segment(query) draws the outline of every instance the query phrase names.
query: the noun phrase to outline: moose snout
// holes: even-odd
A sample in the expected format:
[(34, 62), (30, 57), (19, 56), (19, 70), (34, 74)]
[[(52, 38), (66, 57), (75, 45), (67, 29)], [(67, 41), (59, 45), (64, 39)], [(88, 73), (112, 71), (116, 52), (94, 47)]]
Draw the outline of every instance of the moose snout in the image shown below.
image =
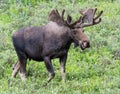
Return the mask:
[(80, 46), (83, 51), (85, 48), (89, 48), (90, 46), (90, 42), (88, 41), (82, 41), (81, 43), (80, 41)]
[(89, 48), (90, 47), (90, 43), (91, 42), (85, 41), (82, 43), (84, 47)]

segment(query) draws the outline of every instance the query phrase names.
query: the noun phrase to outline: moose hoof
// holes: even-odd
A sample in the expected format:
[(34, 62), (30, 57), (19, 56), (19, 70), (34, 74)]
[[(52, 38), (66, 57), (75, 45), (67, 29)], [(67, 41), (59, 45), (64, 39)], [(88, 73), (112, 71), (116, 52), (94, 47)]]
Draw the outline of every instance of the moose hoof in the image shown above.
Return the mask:
[(19, 73), (22, 80), (23, 81), (27, 80), (26, 79), (26, 74), (24, 73)]
[(12, 74), (12, 78), (15, 78), (16, 76), (16, 74), (13, 70)]
[(49, 83), (55, 76), (55, 73), (51, 73), (49, 77), (47, 82)]

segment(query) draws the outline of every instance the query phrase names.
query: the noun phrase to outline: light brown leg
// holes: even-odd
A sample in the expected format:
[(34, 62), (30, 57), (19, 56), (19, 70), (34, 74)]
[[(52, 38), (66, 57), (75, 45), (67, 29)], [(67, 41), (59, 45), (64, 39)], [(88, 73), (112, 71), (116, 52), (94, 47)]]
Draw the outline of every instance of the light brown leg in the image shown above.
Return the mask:
[(20, 61), (18, 60), (16, 64), (13, 66), (12, 77), (15, 78), (20, 68)]
[(24, 81), (26, 77), (26, 62), (21, 63), (18, 59), (17, 63), (13, 66), (12, 78), (13, 77), (14, 79), (19, 71), (19, 74), (22, 80)]
[(20, 63), (20, 72), (19, 73), (22, 80), (25, 81), (26, 79), (26, 59), (24, 62)]
[(60, 58), (61, 71), (62, 77), (63, 82), (65, 82), (66, 78), (65, 69), (66, 64), (67, 54), (63, 56)]
[(64, 83), (66, 79), (66, 77), (65, 68), (66, 67), (61, 64), (61, 69), (62, 79)]

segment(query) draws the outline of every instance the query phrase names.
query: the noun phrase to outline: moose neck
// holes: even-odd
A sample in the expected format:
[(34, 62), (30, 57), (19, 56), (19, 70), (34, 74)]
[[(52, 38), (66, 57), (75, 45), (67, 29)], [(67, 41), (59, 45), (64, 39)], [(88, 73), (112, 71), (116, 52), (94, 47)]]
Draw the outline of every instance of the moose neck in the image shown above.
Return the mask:
[(45, 36), (48, 40), (49, 38), (50, 43), (49, 41), (50, 45), (52, 41), (52, 43), (56, 45), (54, 45), (55, 47), (53, 48), (60, 49), (69, 49), (70, 46), (73, 41), (72, 37), (71, 36), (71, 31), (69, 27), (62, 25), (62, 26), (56, 23), (56, 22), (51, 21), (46, 25), (45, 25), (44, 29), (45, 33), (44, 31), (45, 35)]
[(71, 30), (73, 29), (70, 29), (70, 33), (71, 43), (79, 44), (77, 43), (79, 42), (75, 39), (74, 32)]

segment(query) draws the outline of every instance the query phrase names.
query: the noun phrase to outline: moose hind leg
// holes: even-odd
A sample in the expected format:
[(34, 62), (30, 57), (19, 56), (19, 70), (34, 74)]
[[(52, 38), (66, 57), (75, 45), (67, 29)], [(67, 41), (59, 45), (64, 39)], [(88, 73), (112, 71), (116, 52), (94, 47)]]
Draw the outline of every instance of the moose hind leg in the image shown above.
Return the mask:
[(22, 80), (24, 81), (26, 78), (26, 61), (28, 60), (24, 59), (20, 62), (20, 69), (19, 73)]
[(47, 81), (48, 83), (53, 79), (55, 75), (53, 67), (51, 61), (49, 57), (45, 57), (44, 60), (46, 67), (49, 73), (49, 77)]
[(20, 63), (19, 59), (15, 65), (14, 65), (12, 69), (13, 69), (12, 73), (12, 77), (15, 78), (20, 68)]
[(27, 58), (26, 54), (22, 51), (20, 50), (16, 50), (19, 60), (19, 66), (20, 64), (19, 70), (19, 74), (22, 80), (25, 80), (26, 78), (26, 68)]

